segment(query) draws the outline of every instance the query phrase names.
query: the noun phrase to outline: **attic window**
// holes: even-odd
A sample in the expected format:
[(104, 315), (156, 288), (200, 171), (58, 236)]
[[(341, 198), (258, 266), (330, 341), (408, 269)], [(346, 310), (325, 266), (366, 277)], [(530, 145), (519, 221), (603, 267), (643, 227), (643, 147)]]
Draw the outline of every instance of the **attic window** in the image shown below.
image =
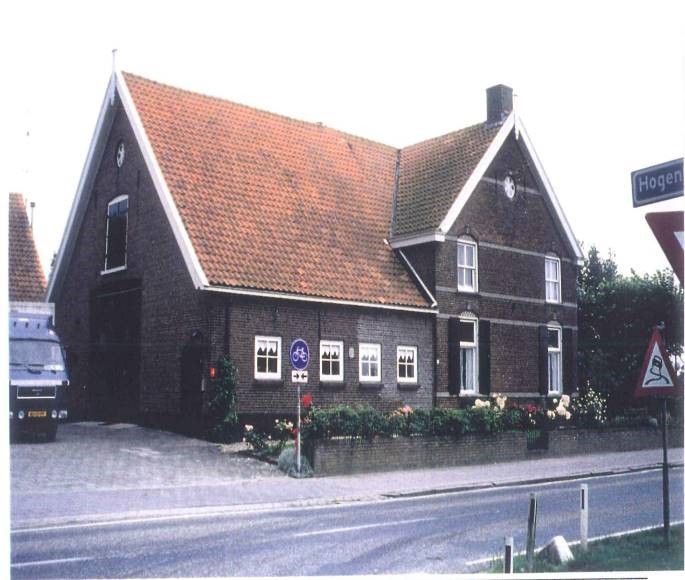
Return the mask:
[(126, 263), (127, 231), (128, 213), (128, 196), (123, 195), (115, 198), (108, 203), (107, 212), (107, 227), (106, 240), (105, 267), (102, 273), (106, 273), (126, 269)]

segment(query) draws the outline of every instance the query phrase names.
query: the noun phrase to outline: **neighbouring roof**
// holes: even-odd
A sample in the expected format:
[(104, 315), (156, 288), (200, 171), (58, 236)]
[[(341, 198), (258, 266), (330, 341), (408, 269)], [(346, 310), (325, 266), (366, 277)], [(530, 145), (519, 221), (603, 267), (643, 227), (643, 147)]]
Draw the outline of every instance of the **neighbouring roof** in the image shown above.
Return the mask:
[(437, 229), (480, 160), (499, 131), (500, 125), (487, 127), (485, 122), (401, 149), (400, 170), (397, 197), (395, 224), (393, 235), (400, 236)]
[(430, 305), (392, 249), (384, 241), (390, 234), (398, 149), (353, 136), (319, 125), (300, 121), (160, 84), (128, 73), (122, 75), (169, 190), (210, 286), (264, 290), (335, 299), (425, 308)]
[(20, 193), (9, 193), (9, 301), (14, 302), (34, 302), (43, 301), (45, 297), (46, 283), (45, 278), (35, 245), (31, 228), (28, 220), (24, 198)]

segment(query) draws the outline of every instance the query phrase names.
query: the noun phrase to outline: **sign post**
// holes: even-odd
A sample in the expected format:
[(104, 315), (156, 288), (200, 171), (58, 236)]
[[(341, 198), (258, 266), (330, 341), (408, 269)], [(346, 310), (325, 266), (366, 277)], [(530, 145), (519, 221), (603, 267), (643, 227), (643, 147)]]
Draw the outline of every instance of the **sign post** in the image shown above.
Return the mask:
[(669, 487), (667, 425), (667, 398), (679, 394), (679, 390), (676, 384), (676, 374), (672, 366), (659, 329), (655, 327), (648, 346), (639, 380), (633, 396), (638, 397), (658, 397), (661, 401), (661, 419), (663, 452), (662, 475), (663, 508), (664, 530), (664, 541), (667, 546), (670, 541), (670, 504)]
[(297, 438), (296, 442), (297, 452), (297, 473), (301, 473), (301, 383), (306, 384), (308, 379), (307, 369), (309, 362), (309, 351), (307, 343), (302, 339), (295, 339), (291, 345), (290, 350), (290, 361), (293, 368), (292, 375), (292, 379), (297, 385)]

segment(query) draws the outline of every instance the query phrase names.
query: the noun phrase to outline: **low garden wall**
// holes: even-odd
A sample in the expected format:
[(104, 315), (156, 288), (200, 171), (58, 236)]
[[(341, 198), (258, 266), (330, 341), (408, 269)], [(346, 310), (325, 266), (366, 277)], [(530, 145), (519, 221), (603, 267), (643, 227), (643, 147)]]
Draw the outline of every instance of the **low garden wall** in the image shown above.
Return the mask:
[[(574, 429), (550, 431), (548, 449), (547, 453), (551, 456), (561, 456), (603, 452), (611, 452), (634, 451), (662, 447), (662, 431), (658, 428), (648, 428), (632, 429), (626, 428), (624, 429)], [(683, 447), (683, 428), (675, 428), (668, 430), (668, 439), (669, 447)]]
[[(566, 429), (550, 431), (547, 449), (528, 450), (527, 436), (526, 432), (516, 431), (487, 434), (466, 434), (457, 438), (416, 436), (412, 437), (378, 438), (371, 440), (356, 438), (345, 438), (313, 441), (308, 446), (307, 452), (316, 476), (389, 471), (403, 469), (430, 468), (503, 462), (545, 457), (559, 457), (589, 453), (638, 450), (661, 447), (661, 431), (654, 428), (635, 429)], [(683, 444), (683, 432), (681, 428), (669, 430), (669, 446), (680, 448)]]

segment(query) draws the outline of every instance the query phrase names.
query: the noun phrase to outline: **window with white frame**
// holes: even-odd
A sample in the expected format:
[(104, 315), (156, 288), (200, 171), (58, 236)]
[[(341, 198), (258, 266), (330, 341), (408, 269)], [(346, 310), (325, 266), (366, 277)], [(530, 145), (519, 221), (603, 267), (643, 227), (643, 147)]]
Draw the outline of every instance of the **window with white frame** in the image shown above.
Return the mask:
[(256, 379), (270, 379), (272, 380), (281, 378), (281, 337), (255, 336), (255, 373), (254, 375)]
[(461, 237), (457, 243), (457, 256), (458, 290), (468, 292), (477, 292), (477, 245), (471, 238)]
[(361, 382), (380, 382), (381, 378), (381, 344), (359, 343), (359, 378)]
[(400, 383), (417, 383), (417, 347), (409, 346), (397, 346), (397, 381)]
[(545, 259), (545, 277), (546, 301), (557, 303), (561, 302), (560, 269), (560, 262), (559, 258), (552, 256), (547, 256)]
[(477, 373), (478, 361), (477, 345), (478, 321), (473, 315), (465, 314), (460, 317), (458, 322), (459, 328), (458, 337), (459, 335), (460, 377), (460, 391), (465, 392), (476, 393), (478, 389)]
[(104, 271), (122, 270), (126, 267), (127, 228), (128, 212), (128, 195), (123, 195), (115, 198), (108, 203), (107, 210), (107, 221)]
[(339, 341), (322, 341), (320, 343), (320, 380), (325, 381), (342, 381), (344, 376), (343, 369), (343, 343)]
[(560, 393), (562, 390), (562, 333), (560, 327), (548, 327), (548, 390), (550, 394), (555, 393)]

